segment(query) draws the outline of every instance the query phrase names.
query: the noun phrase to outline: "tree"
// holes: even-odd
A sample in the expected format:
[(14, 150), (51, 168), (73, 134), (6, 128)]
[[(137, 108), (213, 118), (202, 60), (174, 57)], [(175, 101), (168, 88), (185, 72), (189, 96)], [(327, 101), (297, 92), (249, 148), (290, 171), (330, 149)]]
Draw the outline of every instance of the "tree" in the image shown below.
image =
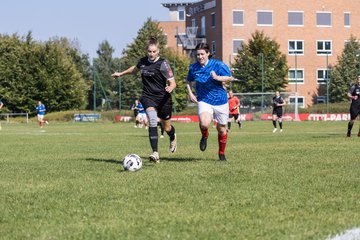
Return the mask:
[(93, 64), (94, 77), (96, 82), (97, 87), (96, 94), (96, 99), (100, 99), (102, 98), (106, 100), (108, 104), (106, 105), (107, 109), (115, 107), (114, 102), (116, 98), (117, 92), (116, 85), (116, 81), (110, 76), (116, 69), (114, 61), (112, 56), (115, 50), (110, 44), (110, 43), (106, 40), (99, 44), (99, 49), (97, 50), (98, 58), (94, 59)]
[[(287, 84), (288, 67), (287, 64), (286, 56), (279, 51), (280, 45), (276, 42), (268, 37), (262, 32), (256, 31), (252, 36), (248, 44), (244, 43), (242, 47), (238, 50), (238, 54), (232, 67), (234, 77), (242, 82), (233, 84), (233, 90), (237, 92), (262, 92), (262, 88), (264, 92), (273, 92), (277, 90), (284, 90)], [(263, 85), (262, 82), (262, 76), (264, 78)], [(264, 73), (264, 77), (262, 74), (262, 69)]]
[(358, 56), (360, 49), (360, 45), (357, 39), (353, 36), (351, 36), (350, 41), (346, 44), (341, 56), (338, 56), (338, 62), (331, 71), (329, 88), (330, 102), (337, 102), (348, 101), (348, 98), (346, 94), (350, 85), (354, 83), (357, 78), (359, 64), (359, 56)]
[(86, 98), (87, 86), (82, 75), (78, 70), (73, 60), (59, 44), (53, 41), (39, 42), (33, 41), (31, 31), (24, 37), (20, 37), (16, 35), (9, 36), (5, 35), (0, 37), (0, 73), (0, 97), (5, 100), (7, 107), (14, 112), (34, 112), (34, 107), (38, 99), (43, 101), (49, 111), (58, 111), (84, 107), (86, 103)]

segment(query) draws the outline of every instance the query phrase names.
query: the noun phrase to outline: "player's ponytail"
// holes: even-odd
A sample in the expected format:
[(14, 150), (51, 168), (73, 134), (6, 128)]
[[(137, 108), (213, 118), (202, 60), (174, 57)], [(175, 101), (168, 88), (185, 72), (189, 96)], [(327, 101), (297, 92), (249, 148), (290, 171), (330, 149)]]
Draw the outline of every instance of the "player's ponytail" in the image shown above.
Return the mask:
[(152, 36), (152, 37), (149, 38), (147, 46), (148, 48), (150, 45), (154, 45), (159, 48), (159, 43), (157, 39), (157, 38)]

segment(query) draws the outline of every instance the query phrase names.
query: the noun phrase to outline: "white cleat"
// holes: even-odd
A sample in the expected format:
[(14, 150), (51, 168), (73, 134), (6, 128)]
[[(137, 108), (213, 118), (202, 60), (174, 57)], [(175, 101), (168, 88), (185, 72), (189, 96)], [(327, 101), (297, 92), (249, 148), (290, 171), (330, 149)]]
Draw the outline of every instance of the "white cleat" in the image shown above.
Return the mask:
[(149, 160), (155, 163), (159, 163), (160, 162), (159, 153), (158, 152), (154, 152), (149, 156)]
[(273, 133), (277, 132), (277, 128), (274, 128)]
[(280, 129), (280, 133), (284, 132), (283, 131), (283, 129)]
[(175, 137), (173, 141), (170, 141), (169, 152), (173, 153), (176, 152), (177, 148), (177, 138), (175, 133), (174, 135)]

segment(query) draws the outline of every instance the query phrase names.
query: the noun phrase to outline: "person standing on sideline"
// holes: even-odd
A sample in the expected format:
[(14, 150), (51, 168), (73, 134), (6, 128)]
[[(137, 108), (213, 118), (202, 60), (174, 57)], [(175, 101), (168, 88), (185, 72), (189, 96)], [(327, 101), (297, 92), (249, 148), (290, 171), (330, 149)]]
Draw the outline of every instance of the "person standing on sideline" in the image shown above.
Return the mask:
[[(226, 162), (225, 151), (227, 140), (227, 130), (226, 126), (228, 121), (229, 111), (227, 93), (223, 86), (223, 82), (232, 81), (233, 79), (229, 67), (220, 61), (211, 59), (210, 49), (208, 44), (204, 43), (200, 43), (195, 47), (197, 61), (189, 66), (189, 69), (187, 77), (187, 87), (189, 98), (193, 103), (198, 103), (198, 113), (200, 122), (199, 125), (202, 136), (199, 144), (201, 152), (206, 150), (209, 133), (209, 129), (213, 117), (217, 123), (216, 127), (218, 134), (218, 140), (219, 148), (218, 152), (219, 160)], [(192, 83), (195, 83), (196, 97), (194, 94), (192, 88)]]
[(147, 56), (140, 59), (136, 66), (133, 66), (122, 72), (116, 72), (111, 76), (115, 78), (124, 75), (134, 73), (140, 69), (143, 86), (142, 94), (140, 101), (143, 105), (149, 120), (149, 135), (150, 143), (153, 153), (149, 156), (150, 160), (156, 163), (160, 161), (158, 150), (158, 135), (157, 122), (159, 117), (164, 124), (164, 128), (170, 139), (169, 151), (173, 153), (176, 151), (177, 147), (175, 129), (171, 123), (172, 107), (172, 100), (171, 93), (176, 86), (176, 83), (171, 69), (167, 60), (160, 57), (160, 50), (158, 41), (154, 38), (150, 38), (146, 48)]
[(41, 129), (44, 122), (47, 124), (48, 124), (48, 121), (43, 117), (45, 117), (45, 113), (46, 109), (44, 104), (40, 101), (38, 101), (38, 105), (36, 107), (37, 115), (37, 117), (39, 124), (40, 127)]
[(229, 113), (228, 126), (228, 130), (232, 129), (231, 128), (231, 122), (234, 118), (235, 123), (237, 122), (239, 126), (240, 129), (241, 127), (241, 121), (239, 117), (240, 115), (240, 110), (239, 112), (240, 107), (240, 103), (239, 99), (235, 96), (234, 95), (232, 90), (231, 89), (228, 93)]
[(282, 119), (283, 111), (282, 107), (286, 105), (283, 99), (280, 95), (280, 92), (276, 90), (275, 95), (273, 98), (273, 107), (272, 118), (272, 122), (274, 127), (273, 132), (274, 134), (277, 130), (277, 126), (276, 121), (278, 121), (280, 129), (280, 132), (283, 132), (282, 123)]
[[(348, 124), (347, 137), (351, 137), (351, 131), (353, 127), (355, 121), (358, 115), (360, 115), (360, 73), (357, 78), (357, 83), (351, 86), (347, 94), (350, 99), (351, 99), (350, 112), (350, 120)], [(360, 137), (360, 128), (359, 126), (359, 131), (357, 136)]]
[(139, 101), (137, 98), (131, 108), (132, 112), (133, 110), (135, 120), (135, 124), (134, 128), (137, 128), (139, 125), (138, 118), (137, 120), (138, 110), (137, 106), (139, 102)]

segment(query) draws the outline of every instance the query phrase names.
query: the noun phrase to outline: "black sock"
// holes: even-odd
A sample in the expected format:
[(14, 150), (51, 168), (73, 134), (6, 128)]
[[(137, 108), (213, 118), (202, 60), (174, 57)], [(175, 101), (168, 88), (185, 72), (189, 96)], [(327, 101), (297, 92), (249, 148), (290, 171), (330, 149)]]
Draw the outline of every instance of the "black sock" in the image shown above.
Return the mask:
[(226, 125), (228, 125), (228, 129), (232, 128), (231, 127), (231, 122), (227, 122), (229, 123)]
[(273, 122), (272, 120), (274, 128), (276, 128), (276, 121), (273, 120)]
[(153, 152), (158, 151), (158, 134), (157, 127), (149, 127), (149, 134), (150, 144), (153, 151)]
[(353, 122), (349, 122), (348, 125), (348, 132), (351, 132), (352, 129), (354, 124)]
[(175, 129), (171, 124), (171, 130), (168, 132), (167, 133), (170, 138), (170, 141), (173, 141), (175, 138)]
[(164, 126), (161, 122), (160, 125), (161, 135), (164, 135)]
[(280, 129), (282, 129), (282, 122), (279, 122)]

